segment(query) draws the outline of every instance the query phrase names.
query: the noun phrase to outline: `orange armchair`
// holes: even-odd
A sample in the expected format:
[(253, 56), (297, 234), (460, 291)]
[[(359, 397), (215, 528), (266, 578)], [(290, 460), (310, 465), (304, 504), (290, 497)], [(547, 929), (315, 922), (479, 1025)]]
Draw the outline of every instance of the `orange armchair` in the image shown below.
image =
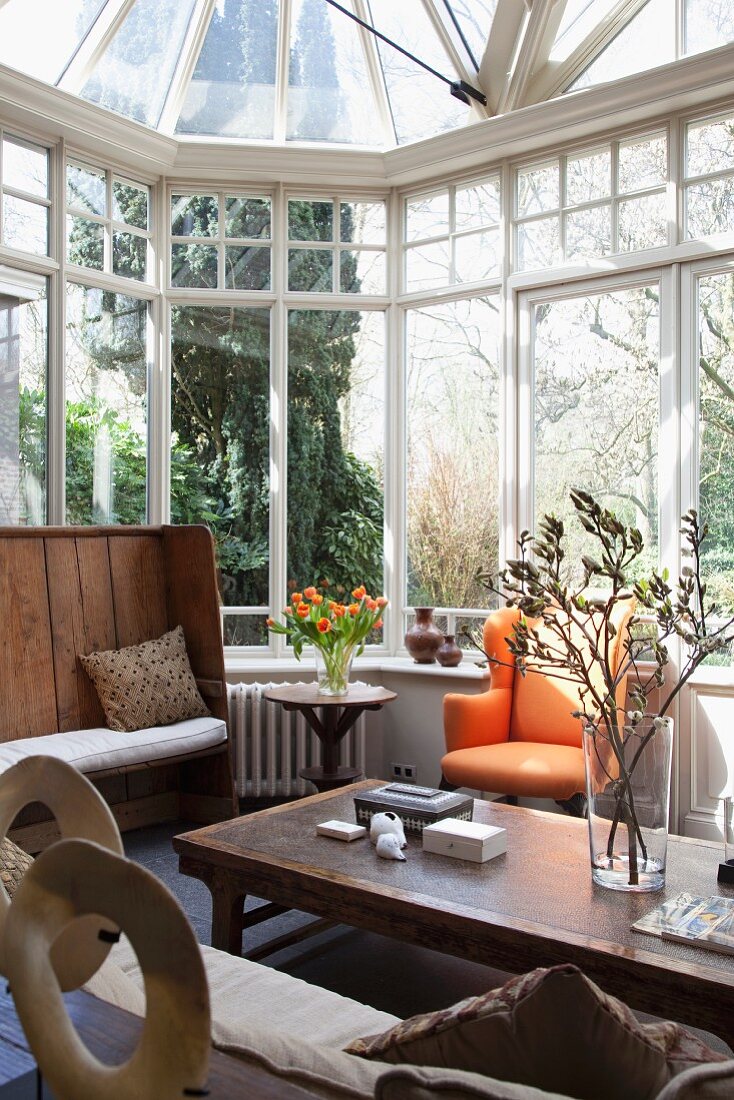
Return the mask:
[[(485, 653), (507, 664), (490, 664), (490, 690), (478, 695), (447, 694), (444, 698), (444, 726), (447, 751), (441, 761), (445, 788), (464, 787), (516, 796), (554, 799), (574, 812), (573, 797), (585, 790), (585, 773), (581, 742), (582, 722), (571, 715), (582, 707), (577, 683), (528, 671), (524, 678), (517, 671), (506, 640), (519, 616), (517, 609), (503, 608), (491, 613), (485, 622), (483, 635)], [(611, 656), (615, 672), (624, 653), (624, 641), (634, 605), (632, 600), (617, 605), (615, 647)], [(617, 705), (623, 705), (626, 693), (626, 675), (617, 690)]]

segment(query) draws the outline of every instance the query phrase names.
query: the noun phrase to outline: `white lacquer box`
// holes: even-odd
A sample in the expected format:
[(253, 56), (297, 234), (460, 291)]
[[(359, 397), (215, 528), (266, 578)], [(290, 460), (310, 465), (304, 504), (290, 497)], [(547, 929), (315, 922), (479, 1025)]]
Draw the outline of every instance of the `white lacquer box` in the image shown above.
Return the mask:
[(454, 818), (448, 818), (423, 828), (423, 850), (479, 863), (483, 863), (496, 856), (506, 852), (506, 830), (477, 822), (462, 820)]

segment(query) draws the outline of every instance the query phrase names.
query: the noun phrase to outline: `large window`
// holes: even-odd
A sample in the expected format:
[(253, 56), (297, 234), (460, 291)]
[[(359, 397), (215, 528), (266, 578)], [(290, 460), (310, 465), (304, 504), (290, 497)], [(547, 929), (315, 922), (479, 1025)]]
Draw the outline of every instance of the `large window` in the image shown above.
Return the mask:
[(227, 610), (224, 617), (225, 645), (263, 644), (267, 637), (265, 622), (268, 612), (269, 521), (270, 321), (268, 309), (180, 304), (172, 309), (171, 382), (171, 518), (174, 523), (204, 522), (210, 526), (216, 541), (222, 600)]
[(38, 525), (46, 522), (47, 351), (48, 345), (46, 279), (0, 269), (0, 525)]
[(551, 513), (564, 520), (569, 534), (567, 559), (570, 575), (581, 576), (580, 557), (597, 544), (578, 527), (568, 492), (573, 488), (584, 488), (626, 523), (640, 528), (645, 546), (643, 569), (658, 565), (658, 453), (660, 332), (658, 284), (534, 303), (533, 330), (534, 402), (534, 529), (544, 514)]
[(727, 272), (701, 277), (698, 282), (698, 428), (699, 506), (702, 520), (710, 525), (710, 534), (705, 547), (704, 565), (709, 591), (727, 616), (734, 612), (734, 274)]
[(479, 181), (442, 189), (406, 200), (404, 215), (404, 288), (408, 293), (455, 284), (479, 282), (498, 277), (501, 272), (502, 254), (499, 227), (501, 212), (500, 176), (493, 175)]
[(4, 246), (38, 255), (47, 255), (49, 250), (49, 218), (51, 202), (49, 196), (49, 157), (46, 149), (7, 135), (3, 134), (0, 178), (2, 185), (2, 229), (0, 240)]
[(148, 303), (133, 297), (69, 283), (66, 300), (66, 522), (74, 524), (144, 523), (146, 519), (147, 423), (148, 361), (147, 348)]
[(467, 609), (487, 607), (488, 594), (476, 578), (478, 570), (496, 571), (499, 563), (499, 373), (498, 350), (500, 327), (499, 298), (491, 296), (413, 309), (407, 312), (407, 601), (409, 605)]
[(126, 179), (104, 170), (69, 161), (66, 171), (66, 257), (70, 264), (144, 282), (149, 279), (150, 206), (149, 189), (146, 185)]
[(344, 598), (355, 584), (364, 583), (373, 595), (383, 591), (384, 462), (385, 386), (383, 313), (316, 309), (291, 311), (288, 328), (288, 384), (287, 571), (290, 590), (326, 581), (334, 598)]
[(685, 185), (686, 235), (691, 238), (705, 237), (715, 233), (734, 232), (734, 116), (726, 116), (692, 123), (686, 127)]
[(386, 294), (386, 212), (384, 202), (320, 199), (316, 200), (290, 199), (288, 203), (288, 289), (292, 291), (381, 295)]
[(570, 156), (555, 158), (520, 169), (516, 177), (516, 200), (515, 263), (518, 270), (533, 270), (588, 258), (663, 246), (668, 242), (668, 221), (666, 207), (666, 187), (668, 175), (666, 133), (657, 133), (605, 144)]
[(271, 202), (270, 197), (220, 192), (208, 194), (171, 194), (171, 286), (176, 287), (261, 291), (269, 289), (271, 284)]

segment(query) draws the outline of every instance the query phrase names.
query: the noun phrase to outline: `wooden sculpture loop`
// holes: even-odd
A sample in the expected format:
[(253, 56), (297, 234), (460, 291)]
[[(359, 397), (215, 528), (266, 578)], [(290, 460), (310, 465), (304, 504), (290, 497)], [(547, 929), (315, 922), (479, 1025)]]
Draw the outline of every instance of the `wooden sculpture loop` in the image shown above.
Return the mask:
[[(62, 837), (77, 837), (95, 842), (115, 853), (123, 855), (123, 847), (117, 825), (107, 805), (89, 780), (69, 764), (52, 757), (39, 755), (23, 759), (0, 775), (0, 840), (4, 839), (17, 813), (30, 803), (37, 801), (43, 803), (55, 817)], [(51, 952), (53, 966), (63, 991), (76, 989), (94, 974), (107, 956), (111, 945), (99, 939), (98, 934), (101, 928), (114, 933), (116, 926), (100, 921), (99, 917), (89, 916), (61, 933)], [(7, 957), (3, 931), (11, 905), (7, 892), (0, 882), (0, 973), (7, 975)]]
[[(5, 938), (8, 976), (20, 1021), (40, 1069), (57, 1100), (72, 1100), (91, 1095), (97, 1100), (173, 1100), (182, 1096), (205, 1095), (210, 1049), (210, 1014), (208, 988), (202, 957), (192, 929), (172, 893), (147, 870), (87, 840), (61, 840), (39, 856), (22, 881), (6, 919)], [(100, 914), (123, 929), (136, 952), (145, 982), (146, 1014), (139, 1042), (128, 1061), (114, 1067), (99, 1062), (82, 1042), (68, 1014), (51, 961), (51, 947), (61, 928), (86, 914)]]

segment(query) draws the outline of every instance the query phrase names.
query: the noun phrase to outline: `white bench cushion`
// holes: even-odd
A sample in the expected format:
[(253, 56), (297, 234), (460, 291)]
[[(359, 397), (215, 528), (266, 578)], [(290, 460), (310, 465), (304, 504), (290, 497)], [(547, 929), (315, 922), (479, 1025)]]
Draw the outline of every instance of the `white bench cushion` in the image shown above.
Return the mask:
[[(308, 1089), (310, 1095), (326, 1100), (373, 1100), (377, 1081), (386, 1068), (383, 1063), (369, 1061), (344, 1053), (340, 1048), (357, 1036), (376, 1033), (399, 1022), (398, 1018), (260, 964), (205, 946), (201, 947), (210, 993), (213, 1044), (247, 1063), (270, 1071), (279, 1078)], [(85, 987), (88, 992), (141, 1016), (145, 1011), (142, 974), (129, 941), (123, 936), (99, 971)]]
[(122, 733), (103, 728), (64, 732), (0, 743), (0, 773), (28, 756), (47, 755), (63, 760), (85, 773), (146, 763), (208, 749), (224, 743), (227, 737), (225, 722), (210, 716), (190, 719), (169, 725)]

